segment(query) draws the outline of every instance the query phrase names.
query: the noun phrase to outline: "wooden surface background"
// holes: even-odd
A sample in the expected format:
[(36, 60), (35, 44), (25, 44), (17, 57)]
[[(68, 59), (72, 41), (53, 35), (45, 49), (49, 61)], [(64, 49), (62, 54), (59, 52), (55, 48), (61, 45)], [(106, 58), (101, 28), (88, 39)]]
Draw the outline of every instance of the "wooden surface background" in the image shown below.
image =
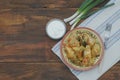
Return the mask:
[[(83, 0), (0, 0), (0, 80), (78, 80), (61, 61), (51, 50), (51, 48), (60, 40), (53, 40), (48, 37), (45, 32), (45, 28), (46, 24), (50, 19), (57, 18), (62, 19), (71, 16), (79, 6)], [(120, 61), (115, 65), (108, 71), (102, 76), (98, 79), (101, 80), (120, 80)], [(70, 26), (66, 27), (69, 29)]]

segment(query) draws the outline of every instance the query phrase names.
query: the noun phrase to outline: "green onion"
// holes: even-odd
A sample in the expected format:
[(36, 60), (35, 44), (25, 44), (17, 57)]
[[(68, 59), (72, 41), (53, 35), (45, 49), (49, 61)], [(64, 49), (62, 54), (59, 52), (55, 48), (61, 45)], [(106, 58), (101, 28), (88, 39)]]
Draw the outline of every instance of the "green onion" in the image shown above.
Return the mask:
[(80, 20), (86, 18), (91, 15), (98, 11), (109, 7), (114, 5), (116, 3), (110, 3), (112, 4), (105, 5), (105, 6), (98, 9), (86, 15), (84, 15), (78, 18), (74, 23), (71, 28), (71, 31), (73, 29)]
[(70, 26), (71, 25), (79, 18), (84, 15), (90, 10), (97, 5), (104, 1), (105, 0), (95, 0), (94, 2), (88, 5), (88, 7), (87, 7), (74, 19), (70, 22)]
[(90, 16), (98, 11), (109, 7), (114, 5), (116, 3), (112, 3), (107, 5), (106, 5), (92, 12), (88, 13), (88, 14), (81, 17), (81, 19), (84, 19)]
[(96, 0), (85, 0), (82, 4), (78, 9), (71, 17), (64, 19), (65, 22), (68, 22), (75, 18), (78, 14), (79, 16), (79, 12), (80, 13), (90, 4), (94, 1)]

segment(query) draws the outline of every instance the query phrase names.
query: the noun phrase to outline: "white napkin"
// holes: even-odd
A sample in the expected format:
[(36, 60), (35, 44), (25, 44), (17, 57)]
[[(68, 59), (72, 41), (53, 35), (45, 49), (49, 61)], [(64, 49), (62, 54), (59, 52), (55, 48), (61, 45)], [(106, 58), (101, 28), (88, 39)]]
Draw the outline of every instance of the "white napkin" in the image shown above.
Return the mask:
[[(111, 36), (108, 42), (107, 49), (105, 50), (104, 57), (102, 64), (102, 68), (101, 72), (99, 66), (95, 67), (95, 68), (88, 71), (77, 71), (70, 68), (71, 72), (80, 80), (96, 80), (102, 75), (115, 64), (120, 60), (120, 55), (119, 51), (120, 45), (120, 0), (112, 0), (107, 4), (115, 2), (113, 3), (115, 3), (115, 5), (106, 9), (100, 11), (96, 13), (87, 19), (82, 23), (79, 25), (83, 27), (85, 26), (95, 30), (99, 33), (101, 37), (103, 37), (106, 24), (109, 23), (113, 24), (112, 25)], [(53, 52), (62, 60), (60, 53), (60, 42), (58, 42), (52, 49)]]

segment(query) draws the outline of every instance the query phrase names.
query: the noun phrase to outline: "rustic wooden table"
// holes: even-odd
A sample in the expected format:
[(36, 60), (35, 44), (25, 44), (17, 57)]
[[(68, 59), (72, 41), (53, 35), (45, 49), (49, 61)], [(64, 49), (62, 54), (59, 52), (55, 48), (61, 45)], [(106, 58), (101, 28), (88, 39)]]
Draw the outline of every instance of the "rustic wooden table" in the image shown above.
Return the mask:
[[(66, 17), (71, 16), (79, 6), (83, 0), (0, 0), (0, 80), (78, 80), (61, 61), (51, 50), (51, 48), (60, 40), (53, 40), (49, 38), (46, 34), (45, 29), (46, 24), (50, 19), (57, 18), (62, 19)], [(101, 76), (99, 80), (120, 80), (120, 62), (119, 62), (115, 65), (108, 71), (102, 76)], [(68, 28), (69, 30), (69, 25)]]

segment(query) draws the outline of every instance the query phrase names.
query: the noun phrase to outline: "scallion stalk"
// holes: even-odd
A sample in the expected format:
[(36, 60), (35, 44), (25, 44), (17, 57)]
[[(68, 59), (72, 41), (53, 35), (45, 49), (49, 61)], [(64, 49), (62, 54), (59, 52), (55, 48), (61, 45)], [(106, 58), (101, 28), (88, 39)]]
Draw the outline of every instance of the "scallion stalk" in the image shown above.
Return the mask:
[(96, 0), (85, 0), (75, 13), (71, 16), (63, 20), (66, 22), (69, 22), (70, 21), (76, 17), (78, 15), (90, 4), (94, 1)]
[(116, 3), (112, 3), (107, 5), (106, 5), (96, 10), (91, 12), (86, 15), (82, 16), (81, 19), (85, 19), (86, 18), (99, 11), (100, 10), (102, 10), (109, 7), (114, 5)]
[(85, 18), (93, 14), (98, 11), (109, 7), (114, 5), (116, 3), (113, 3), (106, 5), (103, 7), (99, 8), (99, 9), (92, 12), (86, 15), (81, 16), (80, 18), (75, 21), (71, 28), (71, 30), (75, 27), (80, 20)]
[(78, 18), (80, 19), (77, 19), (75, 23), (71, 26), (70, 30), (72, 30), (82, 18)]
[(84, 15), (90, 10), (97, 5), (106, 0), (95, 0), (94, 2), (88, 5), (88, 7), (87, 7), (74, 19), (70, 22), (70, 26), (71, 25), (78, 19), (82, 16)]

